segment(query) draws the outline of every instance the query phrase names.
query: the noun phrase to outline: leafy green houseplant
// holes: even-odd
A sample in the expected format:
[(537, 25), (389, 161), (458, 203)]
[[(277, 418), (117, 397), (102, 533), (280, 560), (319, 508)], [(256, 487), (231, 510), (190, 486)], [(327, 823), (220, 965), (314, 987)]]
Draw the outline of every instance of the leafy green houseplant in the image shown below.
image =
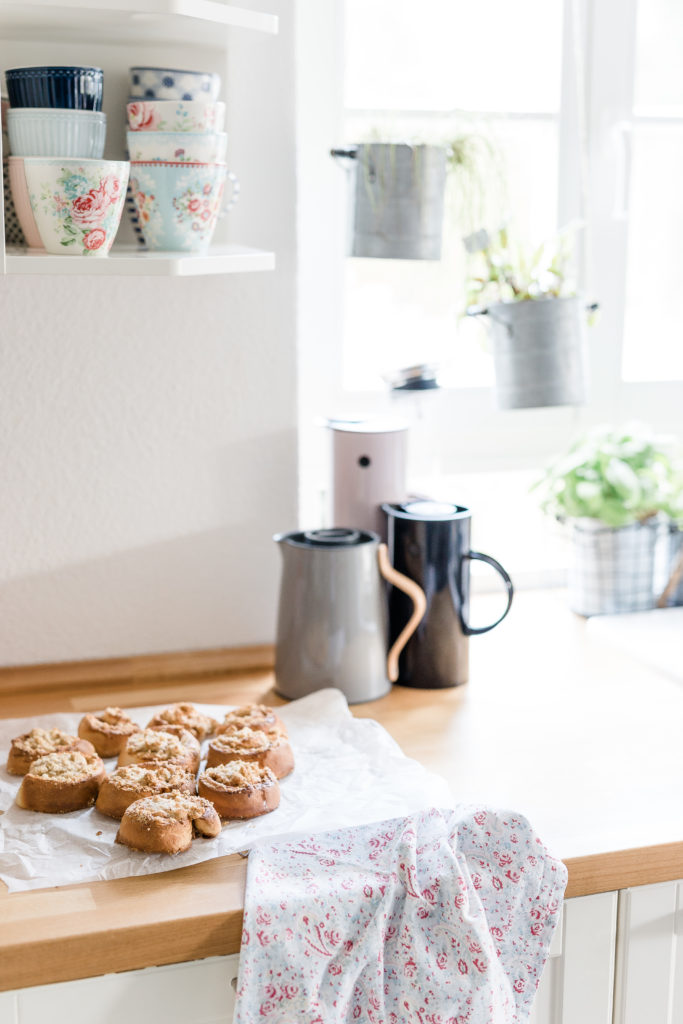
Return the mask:
[(515, 240), (506, 227), (502, 227), (492, 235), (482, 229), (465, 238), (465, 246), (471, 257), (471, 271), (467, 284), (467, 306), (557, 298), (573, 295), (575, 290), (571, 273), (574, 254), (574, 236), (577, 225), (569, 225), (553, 238), (533, 247)]
[(465, 239), (465, 246), (470, 256), (471, 268), (467, 288), (468, 314), (487, 317), (489, 323), (495, 372), (497, 405), (503, 409), (584, 404), (586, 388), (586, 365), (583, 327), (586, 316), (582, 301), (575, 293), (572, 277), (574, 227), (568, 227), (551, 240), (532, 249), (513, 241), (504, 227), (491, 236), (486, 230), (479, 230)]
[(573, 546), (573, 563), (570, 573), (570, 604), (574, 610), (586, 615), (653, 608), (667, 577), (658, 581), (655, 574), (656, 564), (666, 566), (671, 560), (671, 536), (683, 523), (683, 473), (672, 452), (672, 442), (657, 437), (644, 427), (598, 427), (574, 442), (566, 453), (549, 466), (536, 485), (544, 511), (571, 525)]

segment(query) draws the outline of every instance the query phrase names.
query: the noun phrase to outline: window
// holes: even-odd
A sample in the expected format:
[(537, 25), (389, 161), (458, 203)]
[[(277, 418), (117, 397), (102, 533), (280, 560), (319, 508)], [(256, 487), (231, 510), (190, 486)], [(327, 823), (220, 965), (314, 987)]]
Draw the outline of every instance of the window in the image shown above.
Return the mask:
[(440, 379), (451, 387), (491, 386), (492, 364), (485, 350), (485, 328), (478, 321), (464, 320), (466, 268), (463, 236), (483, 226), (492, 228), (511, 215), (519, 235), (541, 240), (555, 233), (562, 74), (562, 0), (523, 0), (511, 6), (506, 0), (426, 0), (422, 2), (346, 0), (346, 45), (344, 134), (347, 142), (407, 140), (445, 145), (462, 135), (472, 138), (471, 173), (486, 180), (482, 190), (463, 202), (454, 181), (449, 182), (444, 220), (444, 248), (440, 262), (367, 259), (347, 260), (345, 282), (344, 386), (349, 391), (381, 388), (383, 373), (418, 362), (435, 363), (446, 369)]
[[(410, 476), (473, 481), (489, 472), (533, 475), (581, 429), (595, 422), (639, 419), (683, 439), (683, 342), (677, 300), (683, 273), (683, 79), (683, 6), (676, 0), (462, 0), (339, 0), (326, 14), (308, 11), (301, 52), (309, 55), (308, 80), (298, 82), (303, 96), (315, 93), (316, 109), (303, 126), (300, 174), (301, 366), (302, 510), (309, 523), (319, 519), (328, 447), (317, 416), (406, 412), (416, 425)], [(481, 325), (463, 316), (465, 261), (459, 225), (448, 206), (443, 259), (439, 262), (346, 259), (343, 244), (349, 221), (348, 182), (343, 170), (327, 157), (330, 147), (379, 138), (443, 142), (464, 131), (491, 137), (505, 162), (506, 193), (487, 186), (487, 201), (510, 215), (518, 234), (541, 240), (574, 219), (585, 223), (577, 250), (579, 283), (586, 299), (600, 302), (600, 319), (588, 332), (590, 391), (587, 406), (504, 411), (494, 407), (491, 363)], [(384, 374), (417, 361), (442, 364), (441, 390), (411, 397), (390, 392)], [(526, 516), (522, 491), (508, 475), (512, 504), (499, 493), (502, 516)]]

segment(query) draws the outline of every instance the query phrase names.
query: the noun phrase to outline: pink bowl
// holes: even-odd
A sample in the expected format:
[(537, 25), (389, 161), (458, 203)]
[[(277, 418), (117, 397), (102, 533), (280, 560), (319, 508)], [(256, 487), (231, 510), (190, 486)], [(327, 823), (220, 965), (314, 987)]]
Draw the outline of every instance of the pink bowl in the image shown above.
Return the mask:
[(20, 225), (29, 248), (43, 250), (44, 246), (37, 227), (30, 201), (24, 168), (24, 157), (13, 156), (9, 155), (9, 173), (12, 196)]

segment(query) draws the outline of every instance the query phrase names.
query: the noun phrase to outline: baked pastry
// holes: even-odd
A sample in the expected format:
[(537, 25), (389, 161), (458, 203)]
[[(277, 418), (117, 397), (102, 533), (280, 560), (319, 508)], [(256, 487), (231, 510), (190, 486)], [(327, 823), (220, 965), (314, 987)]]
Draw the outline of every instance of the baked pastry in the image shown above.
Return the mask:
[(209, 768), (200, 775), (198, 781), (198, 789), (199, 795), (211, 801), (222, 819), (243, 819), (252, 818), (273, 811), (280, 804), (280, 788), (277, 780), (270, 768), (238, 760)]
[(209, 801), (198, 797), (175, 793), (146, 797), (132, 803), (125, 811), (115, 841), (144, 852), (176, 854), (189, 848), (195, 833), (207, 838), (213, 838), (221, 832), (221, 822), (215, 809)]
[(192, 734), (182, 728), (169, 726), (168, 730), (146, 729), (134, 734), (128, 738), (126, 745), (119, 755), (118, 766), (154, 761), (171, 762), (182, 766), (195, 774), (198, 770), (201, 756), (199, 743)]
[(78, 736), (91, 742), (98, 754), (105, 758), (117, 756), (125, 745), (128, 737), (140, 729), (120, 707), (107, 707), (100, 715), (86, 714), (78, 725)]
[(95, 753), (95, 749), (91, 743), (76, 736), (68, 734), (57, 728), (47, 730), (42, 728), (34, 728), (29, 732), (12, 740), (7, 763), (7, 771), (14, 775), (25, 775), (34, 761), (44, 755), (60, 752), (79, 751), (87, 756)]
[(282, 779), (294, 769), (294, 755), (289, 741), (276, 730), (266, 732), (259, 729), (243, 728), (233, 731), (227, 731), (215, 737), (209, 742), (206, 768), (238, 760), (270, 768), (277, 779)]
[(176, 792), (187, 795), (196, 795), (196, 780), (194, 775), (181, 766), (168, 762), (150, 762), (119, 767), (102, 781), (96, 803), (96, 810), (111, 817), (120, 819), (129, 805), (144, 797)]
[(201, 713), (190, 703), (176, 703), (156, 714), (148, 723), (147, 728), (165, 728), (169, 725), (180, 726), (188, 730), (201, 742), (209, 736), (214, 734), (219, 724), (215, 719)]
[(226, 714), (223, 722), (218, 728), (218, 733), (245, 728), (260, 729), (266, 732), (276, 730), (286, 737), (288, 733), (283, 722), (275, 713), (273, 709), (265, 705), (255, 704), (248, 704), (237, 708)]
[(87, 807), (96, 799), (100, 782), (105, 774), (104, 764), (96, 753), (86, 755), (77, 750), (61, 753), (51, 753), (38, 758), (32, 764), (23, 779), (16, 798), (17, 805), (24, 809), (48, 813), (63, 813)]

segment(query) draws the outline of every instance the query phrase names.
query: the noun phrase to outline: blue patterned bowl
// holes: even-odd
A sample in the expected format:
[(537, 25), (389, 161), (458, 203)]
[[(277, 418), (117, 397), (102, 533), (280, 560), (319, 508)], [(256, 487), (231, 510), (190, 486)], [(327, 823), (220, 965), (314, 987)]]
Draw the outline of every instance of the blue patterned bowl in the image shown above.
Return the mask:
[(70, 66), (45, 66), (9, 69), (5, 73), (8, 93), (11, 107), (67, 108), (81, 110), (100, 111), (102, 106), (103, 72), (101, 68)]
[(221, 163), (130, 162), (130, 189), (137, 208), (139, 223), (148, 250), (203, 252), (210, 243), (223, 202), (223, 192), (228, 173), (226, 165)]
[(134, 100), (145, 99), (194, 101), (199, 100), (210, 104), (217, 100), (220, 88), (220, 75), (211, 72), (145, 67), (131, 67), (129, 71), (130, 75), (130, 98)]

